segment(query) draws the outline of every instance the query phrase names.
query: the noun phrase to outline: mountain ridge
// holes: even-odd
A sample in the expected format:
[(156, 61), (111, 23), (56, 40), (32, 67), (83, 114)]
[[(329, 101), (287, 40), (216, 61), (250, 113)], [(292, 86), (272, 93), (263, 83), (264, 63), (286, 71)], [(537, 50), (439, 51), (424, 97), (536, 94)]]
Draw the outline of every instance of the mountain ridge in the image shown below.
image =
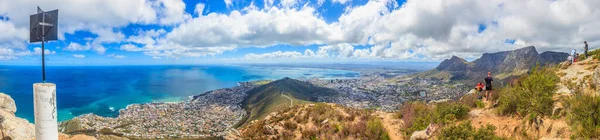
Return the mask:
[(242, 107), (247, 111), (247, 114), (238, 125), (239, 126), (251, 121), (263, 118), (271, 113), (288, 107), (291, 105), (303, 104), (317, 101), (317, 97), (322, 96), (330, 96), (338, 93), (331, 89), (316, 86), (309, 83), (286, 77), (255, 88), (247, 92), (247, 95), (241, 103)]
[(434, 69), (415, 74), (413, 77), (427, 79), (437, 79), (449, 81), (453, 80), (458, 81), (476, 82), (486, 77), (487, 72), (491, 72), (496, 79), (507, 80), (519, 76), (528, 72), (530, 68), (538, 64), (543, 65), (553, 65), (565, 61), (568, 55), (567, 53), (547, 51), (539, 54), (534, 46), (529, 46), (513, 50), (491, 53), (485, 53), (479, 58), (471, 62), (469, 62), (457, 56), (453, 56), (449, 59), (443, 61)]

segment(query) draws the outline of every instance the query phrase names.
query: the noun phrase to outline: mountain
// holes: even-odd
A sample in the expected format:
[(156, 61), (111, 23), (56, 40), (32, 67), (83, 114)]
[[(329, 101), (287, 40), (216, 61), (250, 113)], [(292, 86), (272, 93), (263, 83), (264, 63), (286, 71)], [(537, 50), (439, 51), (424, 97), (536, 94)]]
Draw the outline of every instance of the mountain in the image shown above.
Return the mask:
[(254, 120), (263, 118), (271, 113), (294, 105), (315, 102), (319, 96), (329, 96), (337, 94), (337, 92), (331, 89), (316, 86), (309, 83), (289, 78), (285, 78), (257, 87), (247, 92), (247, 97), (242, 102), (242, 106), (247, 112), (245, 118), (237, 125), (241, 125), (247, 122)]
[(563, 61), (568, 57), (568, 53), (554, 52), (549, 51), (539, 54), (533, 45), (515, 50), (492, 53), (485, 53), (479, 58), (471, 62), (465, 60), (456, 56), (450, 58), (443, 61), (434, 69), (416, 74), (414, 77), (428, 79), (455, 80), (459, 81), (476, 82), (482, 80), (487, 76), (487, 72), (492, 72), (494, 78), (501, 79), (508, 79), (519, 76), (528, 72), (530, 68), (534, 66), (538, 63), (541, 65), (550, 65), (557, 64)]

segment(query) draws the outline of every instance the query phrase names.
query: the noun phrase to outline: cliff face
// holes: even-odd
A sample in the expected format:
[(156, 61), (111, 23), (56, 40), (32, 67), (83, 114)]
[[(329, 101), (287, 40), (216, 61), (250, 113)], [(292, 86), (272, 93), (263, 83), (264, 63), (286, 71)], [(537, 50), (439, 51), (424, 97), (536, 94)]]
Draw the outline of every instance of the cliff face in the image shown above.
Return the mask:
[(536, 50), (534, 46), (530, 46), (514, 50), (492, 53), (485, 53), (479, 58), (471, 62), (467, 62), (463, 59), (455, 56), (440, 63), (435, 69), (417, 74), (416, 77), (421, 78), (434, 78), (446, 80), (480, 81), (486, 76), (487, 72), (492, 72), (495, 78), (502, 79), (518, 76), (525, 73), (538, 63), (542, 65), (553, 64), (557, 64), (563, 61), (565, 61), (568, 55), (567, 53), (553, 52), (546, 52), (539, 54)]
[(0, 120), (1, 124), (0, 131), (0, 135), (1, 139), (8, 138), (6, 137), (16, 140), (26, 139), (29, 140), (34, 139), (35, 135), (35, 126), (26, 120), (22, 118), (16, 117), (14, 113), (16, 112), (16, 106), (14, 101), (11, 97), (4, 93), (0, 93)]

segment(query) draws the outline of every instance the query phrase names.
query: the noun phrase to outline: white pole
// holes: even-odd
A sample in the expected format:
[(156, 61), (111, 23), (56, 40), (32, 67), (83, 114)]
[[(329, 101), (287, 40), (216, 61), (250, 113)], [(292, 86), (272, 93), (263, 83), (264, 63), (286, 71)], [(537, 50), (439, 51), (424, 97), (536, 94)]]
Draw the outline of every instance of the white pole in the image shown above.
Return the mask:
[(56, 104), (56, 85), (52, 83), (33, 83), (34, 93), (34, 104), (35, 122), (35, 126), (36, 140), (58, 140), (58, 132)]

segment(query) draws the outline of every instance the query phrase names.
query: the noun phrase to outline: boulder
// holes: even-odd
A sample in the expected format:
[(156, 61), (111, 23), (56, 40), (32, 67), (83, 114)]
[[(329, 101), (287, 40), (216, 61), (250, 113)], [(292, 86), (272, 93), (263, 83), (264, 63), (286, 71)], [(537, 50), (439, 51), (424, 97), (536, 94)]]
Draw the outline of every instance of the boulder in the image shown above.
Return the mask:
[[(593, 78), (592, 76), (593, 80), (592, 78), (593, 83), (597, 89), (600, 87), (600, 67), (599, 67), (595, 69), (593, 73)], [(596, 93), (598, 92), (597, 90)]]
[(2, 110), (7, 112), (12, 113), (14, 114), (16, 111), (16, 106), (15, 102), (9, 95), (2, 93), (0, 93), (0, 110)]
[(563, 69), (567, 69), (571, 64), (571, 62), (570, 61), (567, 61), (560, 63), (560, 68)]
[(21, 139), (25, 140), (29, 140), (34, 139), (35, 135), (35, 129), (34, 125), (30, 123), (26, 120), (15, 116), (16, 108), (14, 100), (10, 96), (0, 92), (0, 117), (3, 119), (0, 119), (0, 134), (3, 134), (4, 137), (0, 138), (1, 139), (6, 139), (21, 140)]
[(410, 138), (410, 140), (425, 140), (432, 136), (439, 127), (438, 125), (434, 124), (429, 124), (427, 128), (425, 130), (417, 131), (413, 132), (413, 133)]

